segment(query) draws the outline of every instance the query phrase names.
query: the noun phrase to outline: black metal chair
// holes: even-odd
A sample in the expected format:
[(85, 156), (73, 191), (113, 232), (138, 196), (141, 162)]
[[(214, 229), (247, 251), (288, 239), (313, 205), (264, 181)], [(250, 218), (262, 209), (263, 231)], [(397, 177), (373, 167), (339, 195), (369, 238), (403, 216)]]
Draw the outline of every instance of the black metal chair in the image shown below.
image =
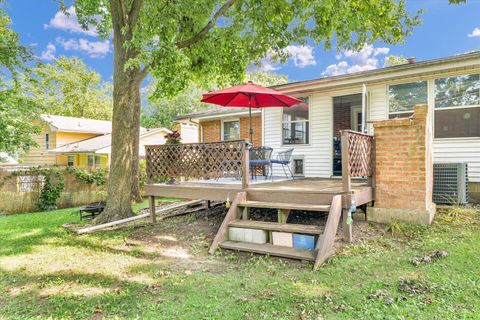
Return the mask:
[(257, 176), (257, 170), (260, 169), (262, 170), (262, 174), (267, 180), (269, 172), (268, 171), (271, 167), (271, 156), (274, 148), (268, 147), (254, 147), (249, 150), (250, 158), (249, 162), (252, 179)]
[(282, 167), (287, 178), (289, 177), (285, 168), (286, 167), (290, 173), (291, 178), (294, 179), (294, 176), (291, 170), (290, 165), (292, 156), (294, 149), (292, 148), (287, 150), (279, 152), (278, 151), (276, 158), (272, 159), (271, 162), (271, 169), (272, 181), (273, 179), (273, 164), (278, 164), (282, 165)]

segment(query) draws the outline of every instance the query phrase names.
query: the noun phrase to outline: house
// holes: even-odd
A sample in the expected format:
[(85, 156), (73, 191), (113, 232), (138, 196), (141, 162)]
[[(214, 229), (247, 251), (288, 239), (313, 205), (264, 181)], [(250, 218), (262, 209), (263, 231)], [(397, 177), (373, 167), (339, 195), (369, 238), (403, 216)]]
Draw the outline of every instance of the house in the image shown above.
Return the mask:
[[(373, 133), (373, 121), (412, 116), (413, 106), (417, 104), (427, 104), (432, 117), (431, 128), (434, 136), (433, 145), (433, 162), (468, 162), (470, 197), (480, 200), (480, 52), (473, 52), (449, 57), (417, 62), (412, 59), (406, 64), (355, 73), (284, 84), (273, 87), (278, 91), (303, 99), (309, 107), (275, 108), (266, 108), (256, 112), (254, 132), (258, 133), (255, 144), (273, 147), (276, 152), (294, 147), (292, 166), (294, 173), (299, 176), (327, 178), (339, 176), (341, 172), (340, 140), (339, 131), (346, 129)], [(235, 138), (248, 139), (248, 135), (241, 125), (245, 118), (246, 112), (233, 108), (225, 108), (183, 116), (179, 119), (191, 119), (199, 123), (201, 132), (201, 142)], [(273, 173), (281, 175), (281, 170)]]
[[(111, 150), (111, 133), (64, 145), (48, 151), (49, 153), (67, 157), (67, 166), (71, 166), (95, 168), (106, 167), (109, 165)], [(165, 128), (158, 128), (150, 129), (140, 128), (140, 137), (139, 154), (140, 158), (145, 158), (145, 145), (160, 144), (164, 144), (166, 135), (172, 131)]]
[[(214, 107), (208, 110), (175, 117), (174, 120), (179, 123), (188, 123), (198, 125), (198, 129), (197, 142), (206, 142), (223, 141), (243, 139), (249, 140), (249, 113), (248, 108), (238, 108)], [(261, 117), (262, 113), (260, 109), (252, 109), (253, 144), (256, 146), (262, 145), (262, 122)]]
[[(109, 121), (80, 118), (52, 115), (41, 115), (40, 125), (41, 127), (41, 132), (33, 137), (39, 147), (33, 147), (23, 156), (23, 164), (28, 165), (51, 165), (85, 167), (107, 167), (109, 164), (109, 157), (111, 150), (111, 122)], [(139, 152), (141, 157), (144, 156), (144, 145), (149, 144), (163, 144), (165, 140), (164, 136), (171, 131), (165, 128), (147, 129), (141, 127), (140, 146)]]

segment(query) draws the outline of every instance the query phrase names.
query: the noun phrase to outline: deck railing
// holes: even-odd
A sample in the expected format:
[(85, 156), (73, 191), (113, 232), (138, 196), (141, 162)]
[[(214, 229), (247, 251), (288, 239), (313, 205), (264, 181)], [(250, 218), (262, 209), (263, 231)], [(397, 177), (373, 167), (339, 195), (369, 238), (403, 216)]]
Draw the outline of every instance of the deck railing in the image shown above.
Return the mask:
[(242, 184), (245, 189), (248, 185), (248, 179), (249, 157), (248, 153), (247, 142), (243, 140), (203, 143), (196, 143), (169, 145), (153, 145), (145, 146), (146, 150), (146, 165), (147, 179), (148, 183), (153, 183), (166, 178), (185, 179), (218, 179), (228, 177), (233, 177), (242, 180)]
[(341, 130), (341, 137), (342, 159), (342, 171), (343, 189), (347, 192), (351, 191), (351, 178), (367, 178), (371, 181), (374, 173), (373, 168), (373, 136), (371, 135), (351, 130)]

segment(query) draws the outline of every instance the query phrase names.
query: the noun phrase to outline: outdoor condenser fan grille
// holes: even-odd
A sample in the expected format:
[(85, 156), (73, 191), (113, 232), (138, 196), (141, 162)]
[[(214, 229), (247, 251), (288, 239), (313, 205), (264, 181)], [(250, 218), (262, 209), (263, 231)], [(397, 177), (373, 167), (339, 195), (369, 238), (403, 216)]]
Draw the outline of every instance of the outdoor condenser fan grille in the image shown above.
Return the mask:
[(468, 203), (468, 167), (466, 163), (435, 163), (434, 166), (433, 189), (433, 202), (440, 204), (464, 204)]

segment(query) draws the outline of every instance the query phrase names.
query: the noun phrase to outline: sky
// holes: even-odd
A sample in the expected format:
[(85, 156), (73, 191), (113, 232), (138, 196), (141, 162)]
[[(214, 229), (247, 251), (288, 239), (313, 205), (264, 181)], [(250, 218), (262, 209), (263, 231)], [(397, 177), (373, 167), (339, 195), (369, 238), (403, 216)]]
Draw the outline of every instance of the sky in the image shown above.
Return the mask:
[[(407, 8), (412, 14), (421, 8), (424, 12), (421, 16), (422, 24), (414, 29), (412, 35), (405, 39), (405, 43), (394, 45), (379, 43), (367, 45), (359, 52), (329, 50), (325, 51), (322, 44), (316, 47), (308, 46), (291, 45), (285, 49), (291, 56), (284, 65), (268, 59), (263, 60), (262, 70), (288, 75), (291, 82), (378, 68), (383, 66), (385, 57), (389, 55), (401, 55), (405, 57), (415, 57), (417, 61), (449, 56), (476, 50), (480, 50), (480, 0), (469, 0), (463, 5), (449, 5), (447, 0), (407, 0)], [(87, 65), (102, 75), (103, 80), (111, 82), (113, 69), (113, 48), (110, 40), (101, 40), (93, 27), (86, 31), (80, 28), (73, 7), (69, 8), (70, 15), (66, 16), (59, 11), (58, 2), (51, 0), (7, 0), (7, 11), (13, 22), (13, 29), (19, 33), (22, 44), (32, 46), (36, 56), (45, 62), (50, 62), (61, 55), (70, 56), (77, 56), (83, 59)]]

